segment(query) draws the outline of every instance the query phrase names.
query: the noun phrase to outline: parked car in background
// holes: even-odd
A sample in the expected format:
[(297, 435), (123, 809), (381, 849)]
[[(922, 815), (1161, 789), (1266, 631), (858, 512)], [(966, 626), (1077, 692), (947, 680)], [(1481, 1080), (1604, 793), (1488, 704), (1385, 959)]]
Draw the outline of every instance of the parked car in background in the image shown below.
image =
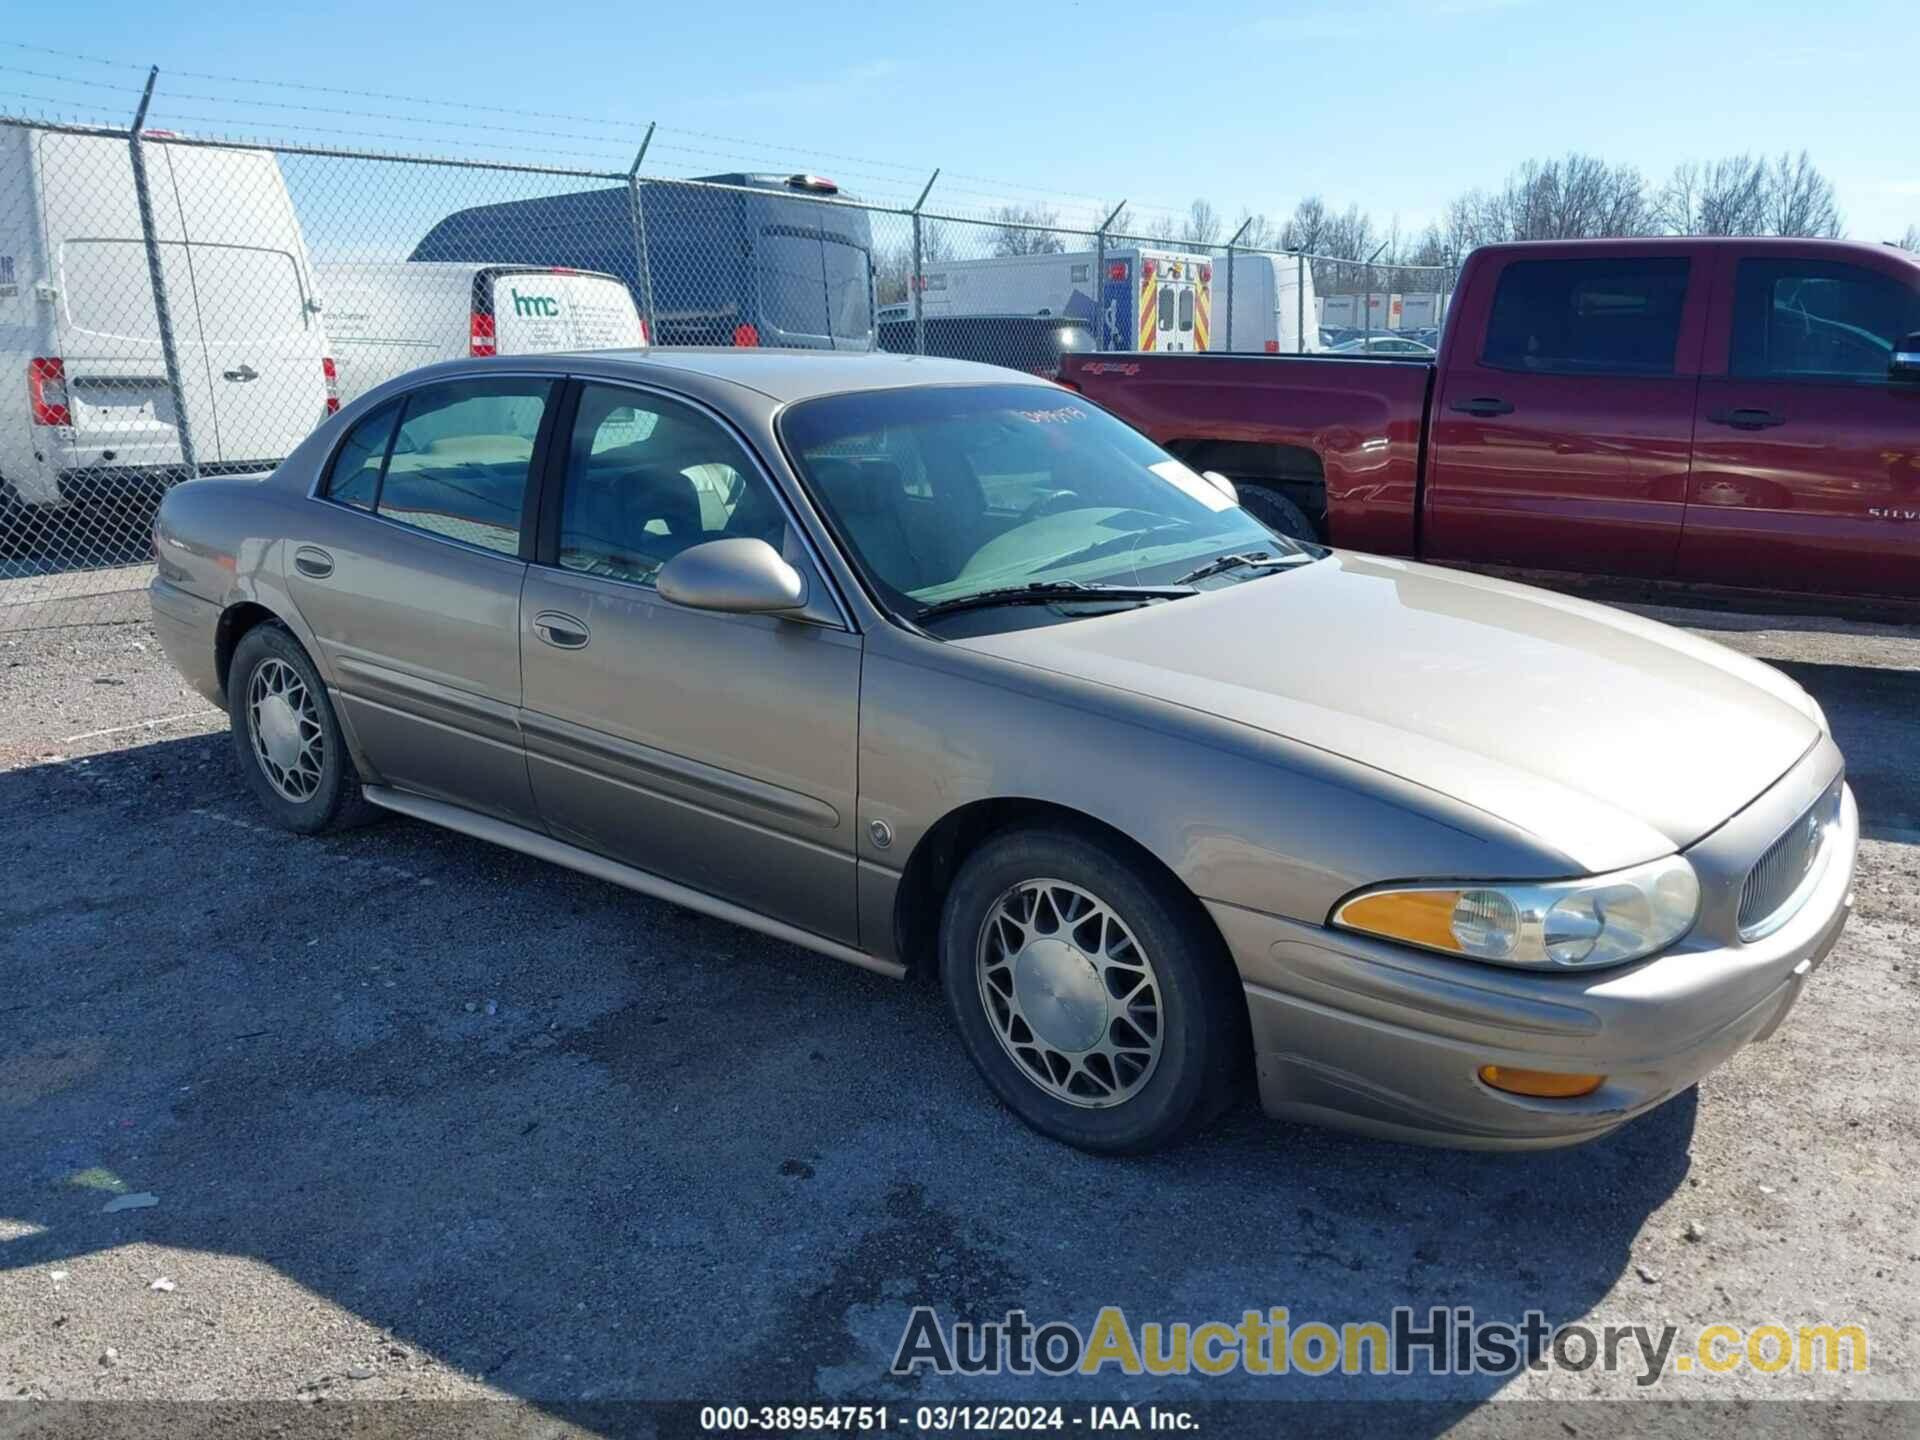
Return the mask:
[[(184, 473), (180, 417), (168, 375), (128, 144), (119, 139), (0, 125), (0, 462), (0, 489), (30, 506), (156, 491)], [(144, 148), (188, 431), (202, 472), (261, 471), (278, 463), (336, 406), (327, 341), (302, 232), (276, 159), (266, 151), (156, 140)]]
[(963, 1044), (1000, 1100), (1043, 1134), (1099, 1152), (1151, 1149), (1202, 1126), (1252, 1082), (1270, 1113), (1422, 1141), (1511, 1149), (1585, 1141), (1652, 1109), (1782, 1021), (1846, 922), (1858, 815), (1820, 708), (1790, 679), (1751, 658), (1620, 612), (1485, 579), (1277, 538), (1206, 478), (1083, 398), (1012, 371), (923, 357), (734, 351), (626, 352), (449, 362), (376, 387), (263, 481), (201, 480), (170, 491), (156, 525), (155, 632), (186, 679), (230, 713), (241, 772), (269, 818), (298, 833), (330, 829), (364, 801), (521, 851), (884, 973), (937, 973)]
[(341, 401), (346, 403), (390, 377), (441, 360), (470, 356), (509, 355), (639, 347), (647, 343), (644, 326), (627, 283), (609, 274), (545, 267), (409, 261), (317, 265), (315, 274), (334, 355)]
[[(874, 346), (872, 239), (868, 213), (820, 176), (728, 173), (685, 183), (661, 181), (471, 207), (445, 217), (420, 240), (410, 259), (561, 266), (617, 275), (629, 284), (645, 316), (650, 284), (655, 343), (669, 345), (731, 345), (864, 350)], [(639, 257), (643, 236), (648, 260), (644, 279)]]
[[(1051, 378), (1058, 375), (1063, 354), (1088, 353), (1096, 349), (1091, 321), (1055, 316), (1011, 315), (925, 316), (924, 321), (925, 354), (999, 365)], [(916, 325), (910, 316), (902, 318), (882, 318), (878, 328), (879, 348), (896, 353), (916, 353)]]
[(1334, 354), (1396, 355), (1411, 358), (1431, 358), (1436, 354), (1435, 348), (1416, 339), (1393, 334), (1373, 334), (1356, 337), (1332, 348)]
[(1311, 266), (1287, 257), (1264, 254), (1235, 253), (1230, 268), (1224, 256), (1214, 266), (1212, 285), (1215, 307), (1210, 349), (1267, 353), (1310, 353), (1320, 349), (1319, 328), (1313, 320), (1318, 309)]
[(1247, 507), (1284, 532), (1364, 550), (1466, 564), (1829, 595), (1920, 597), (1920, 258), (1890, 247), (1817, 240), (1667, 238), (1502, 245), (1468, 257), (1434, 361), (1352, 357), (1068, 358), (1062, 377), (1193, 464), (1231, 475)]

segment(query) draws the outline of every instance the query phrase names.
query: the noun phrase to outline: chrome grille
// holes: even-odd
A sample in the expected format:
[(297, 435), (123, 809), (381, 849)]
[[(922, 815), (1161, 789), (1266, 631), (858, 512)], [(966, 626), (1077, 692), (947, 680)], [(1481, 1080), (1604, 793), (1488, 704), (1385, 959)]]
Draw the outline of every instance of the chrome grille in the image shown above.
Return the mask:
[(1827, 851), (1827, 842), (1839, 816), (1842, 783), (1839, 779), (1769, 847), (1749, 873), (1743, 885), (1738, 914), (1739, 935), (1744, 942), (1758, 939), (1785, 924), (1804, 902), (1822, 870)]

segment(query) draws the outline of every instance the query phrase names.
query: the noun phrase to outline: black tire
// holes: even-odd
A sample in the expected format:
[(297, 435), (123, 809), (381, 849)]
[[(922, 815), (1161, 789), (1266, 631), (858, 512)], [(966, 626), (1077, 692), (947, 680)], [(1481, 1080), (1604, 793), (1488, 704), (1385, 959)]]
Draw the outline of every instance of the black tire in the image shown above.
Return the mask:
[(1284, 494), (1249, 482), (1237, 482), (1241, 507), (1274, 532), (1284, 537), (1320, 544), (1320, 537), (1312, 521), (1302, 509)]
[[(1004, 832), (983, 844), (964, 862), (945, 901), (940, 938), (943, 989), (964, 1045), (979, 1070), (1002, 1102), (1036, 1131), (1094, 1153), (1142, 1153), (1190, 1136), (1230, 1104), (1248, 1046), (1244, 994), (1217, 934), (1196, 901), (1167, 877), (1103, 836), (1048, 826)], [(1160, 1050), (1136, 1091), (1099, 1109), (1060, 1098), (1035, 1077), (1037, 1050), (1024, 1065), (1001, 1039), (1002, 1020), (990, 1013), (981, 977), (983, 928), (1003, 897), (1038, 879), (1080, 888), (1107, 906), (1144, 949), (1158, 993)]]
[[(371, 817), (372, 809), (362, 797), (358, 778), (323, 682), (305, 651), (288, 631), (277, 623), (263, 623), (248, 631), (238, 643), (230, 665), (227, 688), (231, 726), (237, 757), (251, 790), (273, 823), (300, 834), (316, 834), (360, 823)], [(249, 717), (250, 698), (256, 675), (268, 666), (285, 667), (281, 672), (269, 671), (269, 680), (290, 671), (305, 690), (305, 702), (311, 706), (311, 726), (317, 729), (318, 762), (309, 775), (305, 767), (288, 788), (308, 792), (296, 799), (278, 789), (266, 759), (256, 753), (253, 727)]]

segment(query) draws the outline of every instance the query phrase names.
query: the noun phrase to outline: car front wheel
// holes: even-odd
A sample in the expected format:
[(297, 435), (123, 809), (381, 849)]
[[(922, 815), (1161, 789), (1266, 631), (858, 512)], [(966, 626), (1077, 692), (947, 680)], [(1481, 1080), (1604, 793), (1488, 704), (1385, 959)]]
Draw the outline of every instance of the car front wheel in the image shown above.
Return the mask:
[(989, 841), (965, 862), (947, 898), (942, 925), (942, 976), (946, 997), (970, 1056), (999, 1097), (1030, 1126), (1051, 1137), (1093, 1152), (1126, 1153), (1155, 1149), (1195, 1131), (1226, 1105), (1243, 1050), (1244, 1000), (1218, 936), (1195, 901), (1168, 878), (1102, 836), (1033, 828), (1006, 833)]

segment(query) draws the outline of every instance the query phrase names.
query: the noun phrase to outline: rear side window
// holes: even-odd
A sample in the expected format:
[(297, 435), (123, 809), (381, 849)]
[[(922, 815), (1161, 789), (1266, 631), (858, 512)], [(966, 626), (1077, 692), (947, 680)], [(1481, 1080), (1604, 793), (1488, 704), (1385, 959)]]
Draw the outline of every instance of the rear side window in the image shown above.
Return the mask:
[(1737, 269), (1729, 372), (1736, 376), (1884, 382), (1897, 341), (1920, 327), (1920, 295), (1888, 276), (1855, 265), (1815, 260), (1742, 260)]
[(448, 538), (509, 555), (518, 554), (523, 507), (535, 445), (551, 389), (551, 383), (511, 379), (451, 382), (410, 393), (378, 492), (377, 511), (381, 516)]
[(382, 468), (399, 413), (399, 405), (387, 405), (357, 423), (334, 458), (327, 493), (329, 498), (339, 503), (370, 511), (374, 508)]
[(1490, 315), (1483, 358), (1489, 366), (1546, 373), (1672, 375), (1690, 265), (1685, 258), (1624, 258), (1583, 260), (1523, 261), (1509, 264), (1501, 274)]
[(328, 480), (327, 498), (439, 536), (508, 555), (519, 553), (523, 509), (536, 442), (553, 387), (550, 382), (508, 379), (443, 383), (418, 390), (358, 421), (336, 455)]

